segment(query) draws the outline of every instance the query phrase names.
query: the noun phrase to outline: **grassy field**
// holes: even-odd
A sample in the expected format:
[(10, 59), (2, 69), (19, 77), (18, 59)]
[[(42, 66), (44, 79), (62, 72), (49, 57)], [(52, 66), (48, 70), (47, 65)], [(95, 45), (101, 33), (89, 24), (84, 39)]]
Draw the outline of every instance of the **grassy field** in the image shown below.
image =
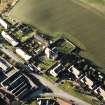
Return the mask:
[(105, 4), (105, 0), (86, 0), (93, 3), (98, 3)]
[[(85, 46), (86, 49), (83, 53), (82, 51), (82, 55), (92, 59), (92, 60), (100, 66), (104, 68), (105, 66), (105, 16), (98, 15), (97, 13), (92, 10), (83, 7), (72, 1), (75, 1), (73, 0), (32, 0), (26, 1), (28, 0), (20, 0), (20, 1), (10, 12), (9, 16), (13, 18), (18, 19), (22, 21), (32, 25), (39, 28), (40, 29), (44, 32), (49, 33), (55, 35), (55, 33), (59, 32), (62, 33), (69, 33), (69, 36), (68, 34), (64, 35), (70, 39), (74, 39), (74, 43), (78, 43), (78, 39), (81, 46)], [(103, 72), (105, 72), (104, 69)]]
[(102, 16), (103, 13), (105, 16), (105, 0), (78, 0), (82, 2), (80, 3), (85, 3), (85, 5), (87, 5), (89, 7), (93, 8), (92, 11), (93, 9), (96, 10), (99, 14), (100, 12)]

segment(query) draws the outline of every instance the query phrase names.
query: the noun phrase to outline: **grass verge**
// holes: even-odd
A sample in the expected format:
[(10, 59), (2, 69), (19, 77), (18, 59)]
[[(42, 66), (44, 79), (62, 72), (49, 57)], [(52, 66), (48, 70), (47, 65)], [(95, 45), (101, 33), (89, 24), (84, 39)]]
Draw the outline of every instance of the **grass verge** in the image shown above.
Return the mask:
[(81, 93), (77, 91), (73, 88), (69, 82), (65, 82), (64, 84), (60, 84), (59, 86), (60, 88), (73, 96), (74, 96), (86, 102), (91, 104), (92, 105), (99, 105), (95, 102), (93, 102), (91, 97)]

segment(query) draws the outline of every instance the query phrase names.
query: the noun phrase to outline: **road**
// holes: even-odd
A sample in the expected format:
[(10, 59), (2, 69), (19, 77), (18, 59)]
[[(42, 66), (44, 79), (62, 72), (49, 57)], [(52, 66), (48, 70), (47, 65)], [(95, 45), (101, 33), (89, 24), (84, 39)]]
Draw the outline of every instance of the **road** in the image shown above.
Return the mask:
[[(45, 78), (39, 75), (33, 74), (32, 72), (32, 75), (36, 77), (38, 79), (39, 79), (40, 82), (45, 86), (51, 89), (53, 92), (54, 93), (53, 96), (57, 96), (67, 100), (69, 101), (70, 100), (76, 101), (74, 102), (78, 103), (78, 105), (91, 105), (87, 103), (71, 95), (66, 92), (65, 92), (58, 87), (58, 85), (49, 81)], [(9, 49), (7, 49), (3, 47), (1, 48), (0, 49), (0, 50), (7, 54), (8, 55), (13, 59), (18, 62), (22, 62), (23, 61), (19, 58), (18, 57), (18, 56)]]
[(0, 47), (0, 50), (10, 57), (11, 58), (17, 62), (25, 63), (24, 62), (21, 58), (20, 58), (12, 51), (10, 51), (12, 50), (4, 47)]
[(58, 87), (57, 84), (55, 84), (49, 81), (45, 78), (41, 76), (35, 74), (31, 74), (33, 75), (38, 79), (39, 79), (42, 84), (48, 87), (52, 90), (54, 94), (52, 95), (60, 97), (69, 101), (72, 100), (76, 102), (77, 103), (79, 104), (77, 105), (90, 105), (90, 104), (83, 101), (71, 95), (66, 92), (65, 92)]

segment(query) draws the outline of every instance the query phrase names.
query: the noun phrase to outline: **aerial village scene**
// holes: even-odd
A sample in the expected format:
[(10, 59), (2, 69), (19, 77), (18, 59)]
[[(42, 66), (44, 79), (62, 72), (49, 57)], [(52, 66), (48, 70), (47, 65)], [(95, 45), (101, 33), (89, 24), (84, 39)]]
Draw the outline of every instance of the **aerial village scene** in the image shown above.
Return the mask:
[[(0, 0), (0, 105), (105, 105), (105, 42), (105, 30), (104, 26), (105, 22), (105, 7), (105, 0), (93, 0), (93, 2), (84, 2), (85, 0), (37, 0)], [(76, 39), (75, 33), (78, 34)], [(84, 44), (81, 43), (83, 39)], [(55, 17), (59, 15), (59, 18)], [(101, 35), (98, 36), (99, 32)], [(87, 34), (91, 34), (90, 36)], [(85, 20), (87, 23), (86, 25)], [(83, 33), (79, 32), (82, 31)], [(81, 35), (84, 34), (84, 36)]]

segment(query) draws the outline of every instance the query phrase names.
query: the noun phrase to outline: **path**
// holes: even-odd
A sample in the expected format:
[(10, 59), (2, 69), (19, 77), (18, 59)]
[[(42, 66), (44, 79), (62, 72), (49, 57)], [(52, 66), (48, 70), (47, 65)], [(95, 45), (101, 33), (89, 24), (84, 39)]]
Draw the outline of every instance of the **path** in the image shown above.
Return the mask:
[(69, 101), (69, 100), (73, 100), (74, 101), (77, 103), (79, 104), (77, 105), (91, 105), (89, 104), (88, 103), (81, 100), (71, 95), (66, 92), (65, 92), (58, 87), (57, 84), (54, 84), (49, 81), (45, 78), (41, 76), (35, 74), (31, 74), (33, 75), (38, 79), (39, 79), (42, 84), (48, 87), (54, 92), (54, 96), (56, 96), (60, 97)]

